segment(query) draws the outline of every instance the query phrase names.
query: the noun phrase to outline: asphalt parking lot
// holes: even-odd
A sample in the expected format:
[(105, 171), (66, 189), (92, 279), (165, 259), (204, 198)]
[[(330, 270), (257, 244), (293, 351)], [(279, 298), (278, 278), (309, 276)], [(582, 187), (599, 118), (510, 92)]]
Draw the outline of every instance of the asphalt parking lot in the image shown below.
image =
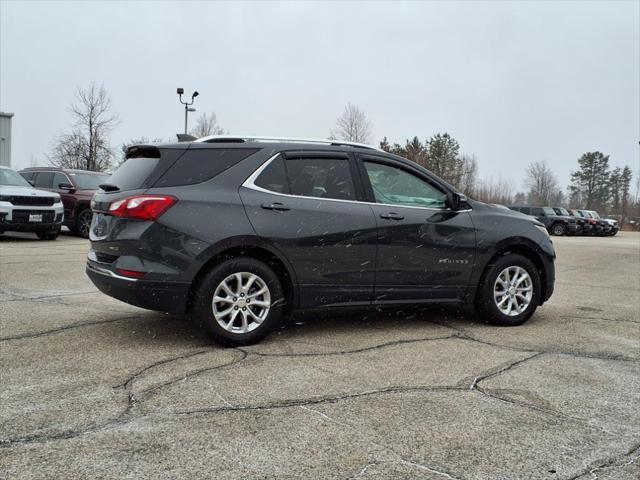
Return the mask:
[(210, 344), (186, 320), (131, 307), (98, 293), (84, 274), (87, 241), (64, 235), (54, 242), (42, 242), (25, 235), (0, 237), (0, 366), (2, 372), (0, 446), (0, 478), (91, 478), (244, 479), (248, 478), (565, 479), (640, 479), (640, 234), (624, 232), (613, 238), (554, 238), (558, 253), (556, 293), (528, 324), (513, 328), (488, 327), (454, 311), (397, 312), (355, 317), (295, 318), (258, 346), (227, 350)]

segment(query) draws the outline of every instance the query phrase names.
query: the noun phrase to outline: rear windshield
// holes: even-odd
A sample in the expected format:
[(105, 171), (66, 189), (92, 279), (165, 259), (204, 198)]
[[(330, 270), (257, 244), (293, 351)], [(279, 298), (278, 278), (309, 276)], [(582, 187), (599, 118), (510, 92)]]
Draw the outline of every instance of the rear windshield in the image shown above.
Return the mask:
[(69, 175), (75, 182), (79, 189), (84, 190), (97, 190), (100, 184), (105, 183), (105, 182), (109, 176), (105, 174), (93, 173), (78, 173), (70, 172)]
[(121, 191), (132, 190), (142, 188), (145, 181), (153, 172), (160, 163), (160, 158), (149, 158), (141, 157), (139, 158), (131, 158), (127, 160), (114, 172), (112, 176), (102, 182), (117, 186)]

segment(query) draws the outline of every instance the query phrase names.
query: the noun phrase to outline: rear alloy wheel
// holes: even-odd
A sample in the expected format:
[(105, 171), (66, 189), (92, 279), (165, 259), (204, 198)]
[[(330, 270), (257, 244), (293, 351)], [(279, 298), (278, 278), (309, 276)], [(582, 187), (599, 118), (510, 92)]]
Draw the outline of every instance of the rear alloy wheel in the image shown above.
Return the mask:
[(551, 233), (556, 236), (562, 236), (566, 234), (566, 229), (564, 225), (559, 223), (558, 223), (554, 225), (553, 225)]
[(75, 230), (80, 237), (84, 238), (89, 238), (89, 234), (92, 220), (92, 211), (89, 209), (83, 209), (78, 215), (76, 222)]
[(515, 254), (507, 254), (494, 262), (487, 267), (482, 283), (478, 291), (476, 306), (479, 314), (486, 321), (493, 324), (507, 326), (519, 325), (527, 321), (534, 313), (538, 305), (541, 293), (541, 283), (539, 274), (536, 267), (528, 258)]
[(279, 322), (284, 304), (284, 297), (282, 288), (275, 273), (264, 263), (252, 258), (242, 257), (224, 261), (214, 268), (205, 276), (195, 294), (193, 309), (194, 318), (215, 342), (229, 346), (239, 346), (255, 343), (265, 337)]

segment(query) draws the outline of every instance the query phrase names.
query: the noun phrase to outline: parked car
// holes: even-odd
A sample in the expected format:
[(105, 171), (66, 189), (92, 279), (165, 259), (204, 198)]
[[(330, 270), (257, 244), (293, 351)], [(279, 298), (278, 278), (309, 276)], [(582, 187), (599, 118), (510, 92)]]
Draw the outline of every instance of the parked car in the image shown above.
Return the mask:
[(8, 231), (21, 232), (34, 232), (40, 239), (55, 240), (59, 235), (64, 215), (60, 195), (53, 193), (36, 189), (15, 171), (7, 167), (0, 166), (0, 234)]
[(574, 215), (579, 216), (585, 219), (593, 226), (591, 235), (602, 236), (605, 234), (605, 230), (609, 225), (597, 219), (591, 215), (588, 211), (579, 209), (573, 209), (572, 212)]
[(549, 233), (559, 236), (568, 234), (573, 235), (578, 232), (578, 224), (574, 218), (570, 216), (559, 215), (553, 208), (547, 207), (539, 207), (527, 205), (513, 205), (508, 207), (509, 209), (523, 213), (534, 217), (545, 225)]
[(194, 142), (162, 145), (139, 145), (128, 148), (127, 159), (95, 195), (91, 205), (94, 211), (86, 273), (103, 293), (143, 308), (174, 312), (189, 312), (215, 341), (228, 345), (244, 345), (258, 341), (277, 325), (283, 314), (296, 310), (335, 307), (379, 308), (386, 305), (446, 303), (474, 305), (483, 320), (500, 325), (522, 325), (551, 295), (554, 288), (554, 249), (545, 226), (533, 218), (469, 199), (416, 163), (368, 146), (331, 140), (305, 141), (221, 136), (207, 137)]
[(555, 212), (558, 215), (572, 218), (576, 223), (577, 227), (576, 234), (579, 235), (590, 235), (593, 228), (591, 224), (584, 218), (578, 215), (574, 215), (568, 210), (562, 207), (552, 207)]
[(606, 235), (615, 236), (619, 230), (619, 226), (618, 222), (614, 219), (607, 218), (603, 218), (599, 215), (597, 211), (588, 211), (592, 218), (605, 223), (609, 226), (604, 228), (604, 234)]
[(108, 174), (83, 170), (66, 169), (51, 167), (42, 167), (40, 168), (29, 168), (19, 171), (21, 175), (33, 185), (38, 188), (56, 192), (61, 196), (64, 207), (65, 219), (64, 225), (68, 227), (72, 232), (88, 239), (92, 216), (90, 202), (99, 184), (104, 182), (109, 176)]

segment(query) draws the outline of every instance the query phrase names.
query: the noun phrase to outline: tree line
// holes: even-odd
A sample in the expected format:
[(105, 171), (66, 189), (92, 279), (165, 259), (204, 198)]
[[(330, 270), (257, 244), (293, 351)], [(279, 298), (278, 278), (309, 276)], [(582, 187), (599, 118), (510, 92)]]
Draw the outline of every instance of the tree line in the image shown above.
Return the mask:
[[(522, 190), (515, 188), (512, 182), (503, 178), (479, 177), (479, 164), (475, 155), (462, 154), (458, 140), (446, 133), (434, 133), (423, 141), (419, 136), (410, 137), (400, 143), (392, 142), (385, 136), (379, 143), (380, 149), (416, 162), (472, 198), (490, 203), (504, 204), (527, 203), (543, 206), (559, 206), (597, 210), (601, 213), (619, 215), (623, 217), (640, 217), (640, 179), (636, 179), (635, 194), (631, 193), (633, 176), (629, 166), (611, 168), (608, 155), (598, 151), (585, 153), (579, 157), (566, 190), (561, 187), (556, 176), (544, 160), (534, 161), (527, 166)], [(104, 87), (91, 83), (87, 88), (76, 88), (75, 97), (69, 109), (71, 120), (68, 132), (62, 133), (54, 140), (49, 158), (50, 163), (60, 167), (98, 171), (109, 171), (125, 160), (127, 148), (132, 144), (169, 142), (173, 139), (138, 137), (122, 144), (118, 154), (110, 142), (110, 134), (119, 122), (118, 116), (113, 112), (111, 98)], [(327, 136), (331, 139), (371, 144), (372, 125), (364, 112), (356, 105), (348, 103)], [(215, 113), (202, 113), (196, 120), (190, 134), (196, 137), (228, 133), (219, 123)]]

